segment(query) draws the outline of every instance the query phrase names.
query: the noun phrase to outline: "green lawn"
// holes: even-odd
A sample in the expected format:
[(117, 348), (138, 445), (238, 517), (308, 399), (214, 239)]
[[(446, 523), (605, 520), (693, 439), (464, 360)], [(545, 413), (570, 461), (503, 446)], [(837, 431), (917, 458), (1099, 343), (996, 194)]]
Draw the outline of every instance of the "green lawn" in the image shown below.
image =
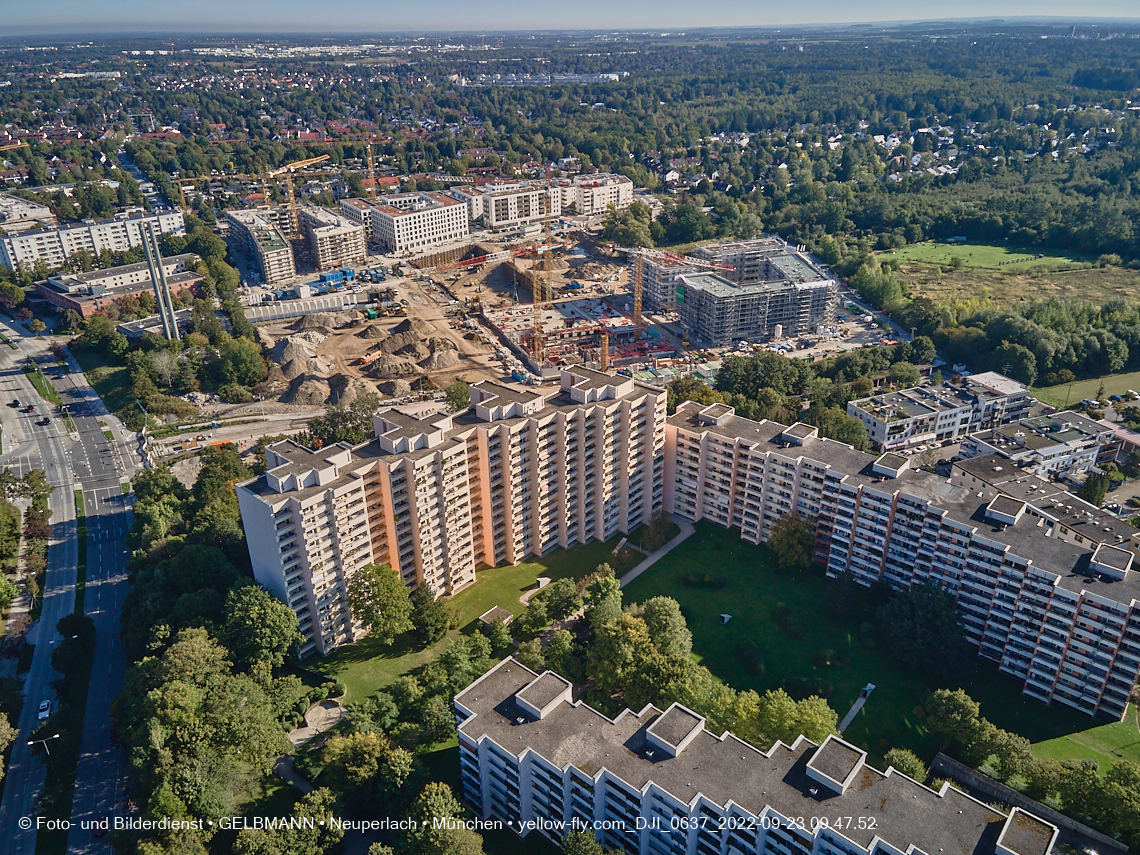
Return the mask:
[(1077, 381), (1071, 384), (1062, 384), (1054, 386), (1036, 388), (1032, 390), (1034, 395), (1051, 405), (1063, 408), (1087, 398), (1094, 398), (1103, 382), (1105, 395), (1123, 394), (1129, 389), (1140, 391), (1140, 371), (1123, 374), (1109, 375), (1099, 378)]
[(1096, 260), (1079, 254), (1042, 249), (970, 243), (960, 244), (950, 244), (929, 241), (879, 253), (885, 259), (889, 258), (904, 263), (908, 262), (950, 265), (953, 258), (958, 258), (963, 266), (979, 268), (1026, 270), (1035, 267), (1079, 266)]
[[(925, 675), (904, 667), (880, 647), (870, 647), (860, 638), (859, 625), (870, 617), (837, 618), (829, 602), (836, 589), (817, 567), (796, 576), (775, 573), (767, 549), (742, 542), (738, 532), (699, 522), (696, 533), (624, 590), (626, 603), (661, 595), (674, 596), (682, 605), (694, 636), (694, 651), (713, 672), (735, 688), (767, 691), (800, 677), (826, 693), (832, 706), (842, 719), (866, 682), (877, 685), (873, 695), (844, 735), (867, 750), (877, 764), (889, 747), (909, 747), (929, 762), (938, 748), (936, 739), (926, 732), (914, 711), (930, 691), (940, 686)], [(1110, 744), (1122, 750), (1117, 755), (1140, 761), (1140, 736), (1130, 743), (1119, 731), (1124, 726), (1095, 720), (1062, 706), (1047, 707), (1022, 695), (1019, 684), (978, 659), (963, 686), (982, 706), (982, 714), (999, 726), (1030, 738), (1045, 756), (1088, 756), (1093, 747), (1110, 761)], [(681, 585), (681, 576), (692, 571), (725, 577), (729, 584), (721, 590), (695, 589)], [(760, 676), (749, 670), (741, 656), (740, 644), (751, 641), (759, 647), (766, 667)], [(789, 637), (773, 618), (778, 602), (798, 618), (798, 637)], [(722, 612), (734, 615), (728, 625), (719, 624)], [(810, 688), (801, 682), (799, 695)]]
[[(458, 608), (461, 614), (461, 632), (475, 632), (477, 618), (496, 604), (518, 615), (525, 609), (518, 596), (534, 586), (539, 576), (555, 579), (566, 577), (578, 578), (591, 572), (601, 563), (615, 563), (611, 553), (620, 537), (616, 537), (605, 543), (594, 542), (565, 550), (558, 550), (536, 561), (478, 571), (476, 583), (446, 601), (449, 607)], [(346, 700), (353, 701), (374, 693), (397, 677), (408, 673), (432, 660), (447, 642), (446, 638), (430, 649), (420, 649), (410, 634), (399, 638), (393, 647), (387, 648), (370, 638), (339, 648), (323, 660), (315, 659), (306, 660), (305, 665), (343, 681), (347, 689)]]

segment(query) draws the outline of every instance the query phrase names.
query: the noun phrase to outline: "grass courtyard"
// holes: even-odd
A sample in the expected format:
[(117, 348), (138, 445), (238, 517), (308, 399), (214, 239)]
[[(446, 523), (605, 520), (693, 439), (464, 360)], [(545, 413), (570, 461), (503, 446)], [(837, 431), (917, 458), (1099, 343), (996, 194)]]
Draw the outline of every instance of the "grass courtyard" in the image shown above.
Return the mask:
[[(876, 764), (890, 747), (909, 747), (929, 762), (938, 749), (937, 739), (925, 731), (915, 711), (929, 692), (941, 686), (898, 662), (880, 645), (871, 648), (861, 637), (860, 624), (867, 616), (844, 622), (834, 618), (828, 602), (836, 587), (816, 568), (795, 576), (775, 572), (767, 549), (741, 542), (738, 532), (699, 522), (696, 533), (624, 590), (625, 603), (665, 594), (680, 601), (694, 636), (694, 651), (716, 675), (735, 688), (767, 691), (802, 679), (830, 689), (827, 697), (841, 719), (867, 683), (876, 684), (875, 692), (844, 735), (867, 750)], [(1038, 754), (1064, 759), (1093, 757), (1105, 765), (1123, 757), (1140, 762), (1140, 736), (1134, 709), (1124, 723), (1093, 719), (1062, 706), (1047, 707), (1022, 695), (1019, 684), (979, 660), (961, 686), (982, 705), (982, 714), (999, 726), (1030, 738)], [(717, 590), (687, 588), (680, 579), (686, 573), (706, 573), (728, 579), (727, 587)], [(764, 659), (763, 674), (751, 673), (739, 650), (745, 642), (756, 643)], [(799, 630), (792, 638), (773, 619), (779, 602), (795, 615)], [(734, 615), (728, 625), (720, 625), (721, 613)], [(833, 651), (826, 661), (821, 651)]]
[(593, 571), (600, 564), (609, 562), (620, 575), (620, 571), (612, 552), (621, 537), (616, 537), (604, 543), (595, 542), (557, 551), (535, 561), (478, 571), (476, 583), (446, 601), (447, 606), (460, 609), (462, 627), (429, 649), (420, 649), (410, 634), (400, 637), (392, 647), (386, 647), (369, 638), (341, 647), (325, 659), (310, 659), (305, 665), (344, 682), (347, 690), (346, 700), (350, 702), (373, 694), (396, 678), (430, 662), (457, 632), (469, 633), (477, 630), (476, 622), (480, 615), (497, 605), (517, 615), (525, 609), (518, 597), (534, 586), (539, 576), (555, 580), (566, 577), (579, 578)]

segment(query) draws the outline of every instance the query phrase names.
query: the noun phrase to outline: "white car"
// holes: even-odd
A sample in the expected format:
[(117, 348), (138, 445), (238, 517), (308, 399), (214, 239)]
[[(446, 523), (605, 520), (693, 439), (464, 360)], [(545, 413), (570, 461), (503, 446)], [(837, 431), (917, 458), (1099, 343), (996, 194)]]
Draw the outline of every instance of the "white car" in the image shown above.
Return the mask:
[(38, 707), (37, 720), (42, 721), (47, 720), (51, 714), (51, 707), (52, 705), (50, 700), (43, 700)]

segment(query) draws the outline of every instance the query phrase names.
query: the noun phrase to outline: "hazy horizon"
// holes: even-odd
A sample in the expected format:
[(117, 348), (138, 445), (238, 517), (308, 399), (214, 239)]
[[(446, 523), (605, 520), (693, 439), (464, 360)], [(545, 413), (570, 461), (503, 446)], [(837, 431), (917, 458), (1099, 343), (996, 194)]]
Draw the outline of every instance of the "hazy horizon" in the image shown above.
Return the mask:
[(966, 0), (954, 6), (949, 16), (945, 4), (922, 0), (903, 9), (896, 4), (873, 0), (855, 6), (838, 0), (820, 0), (808, 9), (765, 0), (757, 3), (710, 0), (694, 15), (692, 3), (664, 0), (652, 7), (652, 17), (646, 17), (646, 9), (590, 0), (568, 5), (545, 4), (520, 8), (517, 3), (490, 0), (478, 5), (446, 0), (411, 5), (345, 0), (314, 12), (314, 4), (297, 0), (202, 0), (192, 5), (159, 5), (131, 0), (55, 0), (49, 4), (23, 4), (6, 12), (5, 30), (8, 36), (60, 35), (209, 34), (354, 34), (520, 32), (539, 30), (617, 30), (650, 31), (737, 27), (762, 27), (910, 23), (1018, 18), (1034, 20), (1057, 19), (1074, 22), (1140, 22), (1135, 0), (1101, 0), (1096, 15), (1072, 16), (1072, 5), (1058, 0)]

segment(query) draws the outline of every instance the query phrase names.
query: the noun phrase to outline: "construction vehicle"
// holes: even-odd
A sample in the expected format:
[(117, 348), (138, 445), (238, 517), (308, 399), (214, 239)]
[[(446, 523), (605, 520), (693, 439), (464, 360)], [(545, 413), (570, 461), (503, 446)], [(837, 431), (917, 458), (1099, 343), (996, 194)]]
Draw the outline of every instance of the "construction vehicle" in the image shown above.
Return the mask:
[(680, 264), (717, 270), (735, 271), (735, 267), (715, 262), (711, 262), (691, 256), (681, 255), (644, 247), (627, 248), (610, 244), (605, 247), (610, 251), (621, 252), (634, 257), (633, 321), (639, 330), (643, 328), (642, 317), (643, 282), (643, 262), (646, 257), (671, 261)]
[(268, 172), (268, 178), (274, 178), (280, 175), (284, 175), (286, 180), (287, 197), (292, 225), (292, 232), (295, 236), (300, 234), (298, 210), (294, 189), (293, 174), (298, 170), (329, 160), (328, 154), (291, 163), (278, 169)]
[(365, 309), (364, 312), (366, 318), (370, 320), (375, 320), (378, 318), (378, 314), (376, 310), (372, 309)]

